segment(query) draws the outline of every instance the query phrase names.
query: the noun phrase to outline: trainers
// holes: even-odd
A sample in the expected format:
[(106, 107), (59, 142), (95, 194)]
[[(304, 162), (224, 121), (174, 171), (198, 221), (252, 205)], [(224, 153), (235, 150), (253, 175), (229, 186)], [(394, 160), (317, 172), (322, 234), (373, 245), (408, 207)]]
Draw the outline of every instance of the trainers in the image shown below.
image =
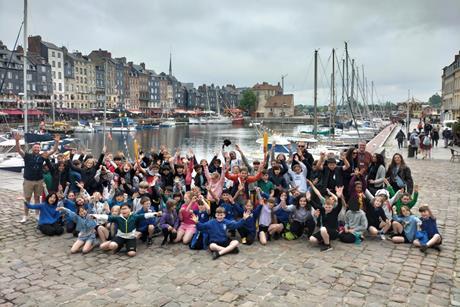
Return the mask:
[(380, 239), (382, 240), (386, 240), (386, 238), (385, 234), (381, 233), (380, 235)]
[(325, 245), (321, 246), (320, 250), (321, 252), (325, 252), (333, 250), (332, 246), (329, 244), (330, 245)]
[(20, 223), (26, 223), (27, 221), (27, 219), (28, 217), (24, 215), (20, 221)]
[(243, 244), (247, 244), (247, 240), (245, 236), (244, 238), (241, 239), (241, 243)]
[(217, 251), (213, 251), (212, 255), (212, 259), (215, 260), (220, 257), (220, 255)]
[(148, 238), (147, 240), (147, 244), (146, 242), (147, 246), (151, 246), (153, 243), (153, 239), (152, 238)]
[(236, 247), (231, 251), (231, 253), (236, 254), (240, 253), (239, 252), (239, 248), (237, 247)]

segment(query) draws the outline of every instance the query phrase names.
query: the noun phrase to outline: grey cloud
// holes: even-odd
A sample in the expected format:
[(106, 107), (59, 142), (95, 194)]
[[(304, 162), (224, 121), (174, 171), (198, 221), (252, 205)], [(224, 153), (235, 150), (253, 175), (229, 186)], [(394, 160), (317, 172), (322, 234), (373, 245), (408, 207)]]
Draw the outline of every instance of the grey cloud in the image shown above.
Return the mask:
[[(286, 89), (300, 93), (297, 102), (308, 103), (307, 95), (312, 89), (312, 71), (307, 69), (315, 49), (320, 49), (321, 59), (326, 64), (332, 48), (337, 48), (339, 60), (343, 54), (343, 41), (349, 41), (351, 55), (359, 65), (364, 65), (368, 79), (373, 80), (385, 99), (400, 100), (405, 97), (409, 87), (421, 99), (440, 89), (440, 76), (442, 67), (450, 63), (460, 47), (456, 38), (460, 27), (460, 1), (454, 0), (441, 1), (419, 0), (398, 1), (394, 0), (380, 1), (359, 0), (349, 1), (334, 0), (326, 1), (259, 1), (212, 1), (208, 0), (186, 1), (128, 1), (116, 0), (92, 1), (88, 0), (72, 1), (30, 0), (30, 34), (40, 34), (45, 39), (67, 47), (71, 50), (77, 49), (86, 52), (99, 48), (110, 50), (114, 56), (124, 56), (136, 62), (145, 62), (149, 68), (159, 71), (167, 70), (169, 51), (173, 51), (173, 68), (179, 80), (201, 83), (234, 83), (240, 86), (248, 86), (260, 81), (278, 82), (281, 74), (287, 73)], [(22, 1), (0, 0), (0, 40), (12, 46), (22, 15)]]

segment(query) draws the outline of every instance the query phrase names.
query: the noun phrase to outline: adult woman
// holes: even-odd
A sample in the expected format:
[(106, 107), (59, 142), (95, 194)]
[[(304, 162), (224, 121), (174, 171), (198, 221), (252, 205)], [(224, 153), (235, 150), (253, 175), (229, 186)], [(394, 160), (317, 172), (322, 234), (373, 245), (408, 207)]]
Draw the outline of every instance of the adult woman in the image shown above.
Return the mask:
[(403, 158), (401, 154), (395, 153), (389, 166), (386, 175), (387, 178), (389, 178), (389, 182), (393, 188), (393, 189), (398, 190), (405, 187), (407, 193), (412, 194), (413, 188), (413, 181), (410, 168), (406, 165)]
[(372, 162), (369, 168), (369, 171), (367, 179), (368, 183), (368, 189), (374, 196), (376, 191), (382, 188), (383, 188), (383, 183), (385, 176), (386, 171), (385, 166), (384, 158), (383, 155), (379, 154), (373, 154), (372, 158)]

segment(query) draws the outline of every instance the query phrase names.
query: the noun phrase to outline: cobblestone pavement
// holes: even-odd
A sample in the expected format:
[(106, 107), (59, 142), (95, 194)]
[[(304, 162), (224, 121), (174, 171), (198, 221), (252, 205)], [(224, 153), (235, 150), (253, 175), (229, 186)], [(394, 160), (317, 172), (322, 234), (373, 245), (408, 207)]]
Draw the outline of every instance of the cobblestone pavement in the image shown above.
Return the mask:
[(17, 222), (20, 218), (20, 202), (16, 199), (21, 192), (0, 191), (0, 305), (56, 306), (133, 305), (173, 306), (182, 305), (263, 305), (268, 306), (303, 305), (368, 305), (372, 306), (405, 304), (415, 306), (429, 305), (433, 306), (460, 305), (460, 263), (456, 260), (460, 253), (459, 219), (460, 197), (460, 164), (439, 160), (409, 160), (409, 164), (421, 192), (420, 203), (429, 203), (438, 219), (439, 227), (444, 239), (441, 253), (430, 249), (427, 256), (409, 245), (395, 245), (387, 241), (368, 239), (360, 245), (347, 245), (337, 242), (332, 243), (335, 250), (322, 254), (303, 239), (292, 242), (282, 240), (270, 242), (265, 248), (257, 243), (250, 247), (242, 246), (240, 254), (226, 256), (213, 261), (207, 252), (190, 250), (184, 246), (177, 245), (159, 248), (159, 239), (149, 248), (141, 246), (135, 258), (104, 253), (97, 249), (87, 255), (70, 255), (69, 250), (75, 239), (68, 234), (51, 238), (44, 237), (36, 229), (35, 220), (22, 225)]

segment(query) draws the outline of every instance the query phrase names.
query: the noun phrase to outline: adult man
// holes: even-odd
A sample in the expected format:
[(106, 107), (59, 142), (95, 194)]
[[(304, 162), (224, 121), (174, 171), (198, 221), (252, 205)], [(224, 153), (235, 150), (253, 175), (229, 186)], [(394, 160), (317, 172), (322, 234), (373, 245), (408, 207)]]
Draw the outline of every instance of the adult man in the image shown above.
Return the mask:
[(358, 157), (357, 157), (359, 169), (364, 169), (367, 173), (367, 170), (372, 161), (372, 155), (368, 152), (366, 150), (366, 142), (361, 141), (358, 145)]
[[(58, 150), (58, 145), (61, 137), (57, 134), (54, 139), (55, 143), (53, 148), (47, 152), (40, 153), (41, 147), (39, 143), (33, 144), (31, 153), (25, 153), (22, 149), (19, 143), (21, 136), (16, 133), (15, 136), (17, 152), (24, 158), (24, 175), (23, 189), (24, 197), (27, 203), (30, 203), (33, 193), (34, 197), (34, 203), (37, 204), (40, 202), (40, 197), (43, 192), (43, 164), (46, 159)], [(27, 222), (28, 212), (28, 208), (24, 206), (24, 215), (20, 222), (23, 223)]]
[(312, 166), (313, 166), (314, 159), (311, 153), (309, 153), (306, 147), (305, 142), (301, 141), (300, 140), (297, 144), (297, 151), (298, 152), (293, 155), (298, 155), (300, 159), (305, 165), (307, 168), (308, 174), (311, 175), (313, 170)]
[(449, 141), (452, 137), (452, 133), (451, 130), (450, 130), (446, 127), (442, 133), (442, 136), (444, 140), (444, 148), (447, 148), (448, 147)]

